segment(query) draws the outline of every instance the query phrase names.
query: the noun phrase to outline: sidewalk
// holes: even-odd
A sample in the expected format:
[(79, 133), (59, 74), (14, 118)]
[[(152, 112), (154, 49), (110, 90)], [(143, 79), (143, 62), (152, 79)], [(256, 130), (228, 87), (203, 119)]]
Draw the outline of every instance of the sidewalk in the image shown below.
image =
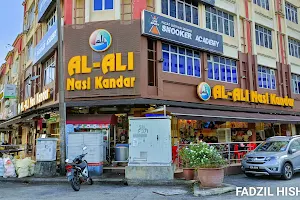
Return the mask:
[[(34, 177), (16, 178), (6, 178), (0, 177), (0, 182), (9, 182), (28, 183), (68, 183), (67, 178), (64, 176), (59, 176), (57, 177), (42, 178)], [(93, 181), (96, 183), (100, 183), (115, 184), (126, 184), (126, 183), (125, 179), (119, 178), (117, 178), (93, 177)]]
[[(102, 184), (123, 185), (153, 185), (157, 186), (164, 185), (174, 186), (181, 185), (188, 185), (192, 186), (195, 182), (196, 181), (188, 181), (184, 180), (176, 179), (169, 181), (160, 181), (162, 180), (155, 181), (151, 181), (131, 180), (129, 181), (122, 177), (116, 177), (98, 176), (94, 176), (96, 177), (92, 177), (95, 184)], [(16, 178), (6, 178), (0, 177), (0, 182), (8, 182), (25, 183), (38, 184), (45, 183), (49, 184), (64, 183), (68, 183), (67, 178), (64, 176), (51, 177), (43, 178), (36, 177), (32, 176), (34, 177)]]

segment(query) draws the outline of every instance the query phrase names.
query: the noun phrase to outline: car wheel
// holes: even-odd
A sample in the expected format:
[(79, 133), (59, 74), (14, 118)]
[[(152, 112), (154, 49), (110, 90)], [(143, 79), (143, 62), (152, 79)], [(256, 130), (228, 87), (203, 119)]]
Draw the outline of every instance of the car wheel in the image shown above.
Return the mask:
[(244, 174), (248, 177), (255, 177), (255, 174), (250, 173), (246, 173)]
[(293, 176), (293, 168), (291, 164), (287, 163), (285, 163), (282, 170), (282, 174), (281, 178), (285, 180), (290, 180)]

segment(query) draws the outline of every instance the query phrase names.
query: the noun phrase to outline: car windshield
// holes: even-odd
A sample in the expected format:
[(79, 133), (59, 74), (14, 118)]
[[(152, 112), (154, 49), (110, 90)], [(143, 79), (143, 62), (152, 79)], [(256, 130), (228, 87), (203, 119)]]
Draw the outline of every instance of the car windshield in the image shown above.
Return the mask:
[(268, 141), (264, 142), (260, 145), (258, 147), (255, 151), (260, 152), (280, 152), (285, 151), (288, 145), (288, 141)]

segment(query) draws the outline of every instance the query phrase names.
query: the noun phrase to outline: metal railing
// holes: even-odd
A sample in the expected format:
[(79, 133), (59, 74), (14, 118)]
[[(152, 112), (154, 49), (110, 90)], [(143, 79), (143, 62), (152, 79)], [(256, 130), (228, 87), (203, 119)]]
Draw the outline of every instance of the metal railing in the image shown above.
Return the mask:
[[(249, 152), (254, 150), (259, 144), (263, 142), (264, 141), (256, 141), (254, 142), (235, 142), (215, 143), (206, 143), (212, 146), (214, 146), (227, 162), (228, 166), (236, 165), (241, 163), (241, 161), (245, 155)], [(183, 164), (179, 154), (180, 149), (189, 146), (190, 144), (178, 144), (174, 146), (173, 145), (172, 153), (173, 165), (174, 163), (177, 169), (181, 169), (183, 168)], [(193, 144), (192, 145), (196, 145), (198, 144)]]

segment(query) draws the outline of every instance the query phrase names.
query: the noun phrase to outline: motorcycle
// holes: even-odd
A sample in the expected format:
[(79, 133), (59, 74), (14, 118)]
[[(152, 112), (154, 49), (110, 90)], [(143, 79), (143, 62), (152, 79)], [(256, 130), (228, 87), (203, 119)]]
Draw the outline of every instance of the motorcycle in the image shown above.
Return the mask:
[[(71, 162), (68, 162), (71, 160), (67, 159), (66, 160), (66, 164), (67, 178), (70, 183), (71, 181), (71, 185), (75, 192), (80, 190), (80, 185), (84, 183), (89, 183), (87, 184), (92, 185), (93, 183), (93, 181), (89, 174), (88, 165), (87, 161), (82, 159), (88, 154), (86, 153), (85, 153), (73, 158), (75, 159)], [(88, 148), (84, 146), (83, 151), (84, 151)]]

